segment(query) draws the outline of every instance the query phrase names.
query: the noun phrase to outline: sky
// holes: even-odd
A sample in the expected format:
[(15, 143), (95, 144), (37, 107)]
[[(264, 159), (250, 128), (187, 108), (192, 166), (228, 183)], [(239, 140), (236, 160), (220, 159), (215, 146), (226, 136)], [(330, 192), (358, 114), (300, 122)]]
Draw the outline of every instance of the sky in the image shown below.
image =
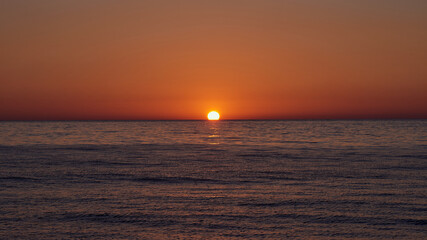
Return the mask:
[(329, 0), (182, 0), (41, 0), (37, 1), (17, 0), (0, 0), (0, 120), (92, 120), (205, 119), (209, 110), (217, 110), (224, 119), (337, 119), (382, 118), (427, 118), (427, 0), (359, 0), (355, 1)]

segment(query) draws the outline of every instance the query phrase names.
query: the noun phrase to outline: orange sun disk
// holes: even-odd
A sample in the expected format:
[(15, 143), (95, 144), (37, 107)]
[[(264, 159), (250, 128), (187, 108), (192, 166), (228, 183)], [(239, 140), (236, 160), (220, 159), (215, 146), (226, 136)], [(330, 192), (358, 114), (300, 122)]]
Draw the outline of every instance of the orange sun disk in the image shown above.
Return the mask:
[(220, 116), (218, 112), (214, 111), (210, 111), (212, 112), (209, 112), (207, 116), (208, 120), (219, 120)]

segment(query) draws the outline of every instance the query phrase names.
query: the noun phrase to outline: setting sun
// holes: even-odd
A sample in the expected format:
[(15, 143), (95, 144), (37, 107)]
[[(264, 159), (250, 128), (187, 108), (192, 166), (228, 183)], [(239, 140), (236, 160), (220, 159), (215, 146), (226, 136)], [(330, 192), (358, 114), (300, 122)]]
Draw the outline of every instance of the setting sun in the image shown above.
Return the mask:
[(220, 116), (218, 112), (214, 111), (210, 111), (212, 112), (209, 112), (207, 116), (208, 120), (219, 120)]

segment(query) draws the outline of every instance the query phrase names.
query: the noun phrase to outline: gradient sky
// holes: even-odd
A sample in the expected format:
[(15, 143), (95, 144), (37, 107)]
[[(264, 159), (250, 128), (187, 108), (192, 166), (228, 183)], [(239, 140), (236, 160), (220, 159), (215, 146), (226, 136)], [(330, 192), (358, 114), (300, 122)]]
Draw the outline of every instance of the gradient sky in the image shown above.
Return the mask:
[(194, 0), (181, 1), (175, 0), (71, 0), (67, 1), (49, 0), (1, 0), (0, 5), (0, 120), (111, 119), (204, 119), (209, 110), (218, 110), (224, 119), (385, 118), (427, 118), (427, 0), (361, 0), (353, 1), (331, 0), (218, 0), (214, 1)]

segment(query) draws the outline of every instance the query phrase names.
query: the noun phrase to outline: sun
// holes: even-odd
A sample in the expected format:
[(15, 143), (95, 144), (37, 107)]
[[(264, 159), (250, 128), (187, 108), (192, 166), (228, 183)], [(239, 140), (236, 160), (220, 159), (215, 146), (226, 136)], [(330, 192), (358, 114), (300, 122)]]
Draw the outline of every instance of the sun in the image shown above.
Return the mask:
[(207, 116), (208, 120), (219, 120), (220, 116), (218, 112), (214, 111), (210, 111), (212, 112), (209, 112)]

